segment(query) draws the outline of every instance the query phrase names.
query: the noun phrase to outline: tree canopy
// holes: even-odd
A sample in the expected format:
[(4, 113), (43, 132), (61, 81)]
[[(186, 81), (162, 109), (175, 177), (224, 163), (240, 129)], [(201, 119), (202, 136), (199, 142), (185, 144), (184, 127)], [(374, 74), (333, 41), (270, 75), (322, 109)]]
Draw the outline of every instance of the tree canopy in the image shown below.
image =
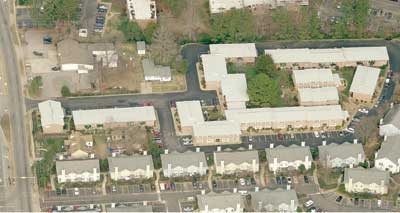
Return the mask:
[(74, 21), (78, 19), (79, 11), (79, 0), (53, 0), (51, 1), (47, 1), (45, 5), (44, 5), (40, 15), (40, 19), (45, 25), (49, 26), (53, 25), (57, 22), (62, 21)]
[(248, 93), (250, 101), (249, 102), (250, 106), (259, 107), (270, 107), (277, 106), (280, 104), (280, 100), (281, 92), (278, 82), (273, 80), (267, 75), (263, 73), (259, 73), (261, 74), (257, 74), (254, 78), (249, 79), (248, 84)]
[(260, 55), (262, 56), (257, 57), (255, 66), (257, 73), (257, 74), (262, 73), (263, 73), (269, 76), (270, 78), (274, 78), (276, 75), (276, 68), (274, 64), (274, 62), (270, 55)]

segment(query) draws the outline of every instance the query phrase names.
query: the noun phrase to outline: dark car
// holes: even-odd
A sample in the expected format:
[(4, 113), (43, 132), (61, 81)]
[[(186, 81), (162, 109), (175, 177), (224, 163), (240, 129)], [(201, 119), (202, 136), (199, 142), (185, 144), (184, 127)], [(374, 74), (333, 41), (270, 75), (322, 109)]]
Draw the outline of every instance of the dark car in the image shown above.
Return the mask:
[(144, 186), (143, 185), (139, 185), (139, 190), (140, 192), (144, 192)]
[(305, 183), (309, 183), (309, 179), (308, 176), (304, 176), (304, 181)]
[(336, 199), (336, 202), (339, 203), (342, 201), (343, 197), (342, 196), (338, 196)]
[(174, 182), (171, 182), (171, 190), (175, 190), (176, 188), (176, 186)]
[(256, 182), (254, 178), (251, 178), (250, 181), (251, 181), (251, 185), (256, 185)]
[(56, 195), (58, 195), (58, 196), (62, 194), (62, 190), (58, 188), (56, 190)]
[(212, 182), (213, 186), (213, 188), (216, 188), (217, 187), (217, 183), (214, 179)]
[(37, 56), (43, 56), (43, 53), (42, 52), (34, 51), (33, 50), (33, 54)]
[(288, 183), (286, 177), (281, 177), (282, 179), (282, 184), (287, 185)]
[(51, 44), (52, 42), (52, 37), (48, 36), (44, 36), (46, 37), (43, 37), (43, 44)]
[(354, 204), (357, 205), (359, 204), (359, 198), (355, 198), (354, 200)]
[(282, 184), (282, 177), (281, 176), (277, 176), (276, 179), (277, 184), (280, 185)]

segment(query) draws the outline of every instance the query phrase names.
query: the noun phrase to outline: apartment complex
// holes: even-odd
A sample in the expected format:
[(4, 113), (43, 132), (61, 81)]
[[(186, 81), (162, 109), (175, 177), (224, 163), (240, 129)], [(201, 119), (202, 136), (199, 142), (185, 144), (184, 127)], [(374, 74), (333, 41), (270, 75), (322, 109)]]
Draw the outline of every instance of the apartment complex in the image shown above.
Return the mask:
[(252, 208), (254, 212), (296, 212), (299, 205), (299, 203), (296, 192), (295, 190), (284, 190), (279, 188), (275, 190), (264, 189), (263, 191), (250, 192)]
[(312, 106), (331, 105), (335, 105), (339, 104), (339, 96), (338, 91), (336, 87), (323, 87), (321, 88), (302, 88), (298, 89), (298, 96), (299, 104), (302, 106)]
[(352, 193), (362, 193), (383, 194), (388, 194), (388, 189), (390, 178), (389, 171), (381, 171), (374, 168), (370, 169), (358, 168), (346, 168), (344, 175), (345, 191)]
[(247, 84), (245, 74), (230, 74), (221, 80), (221, 93), (223, 97), (223, 99), (227, 109), (245, 109), (246, 107), (246, 102), (250, 101), (249, 100), (249, 97), (247, 93)]
[(157, 19), (156, 8), (156, 1), (154, 0), (126, 0), (127, 5), (127, 9), (128, 15), (130, 20), (145, 21), (154, 21)]
[(389, 111), (384, 117), (381, 121), (379, 129), (379, 132), (380, 136), (389, 136), (400, 135), (400, 104), (395, 104), (397, 105), (393, 105), (391, 109)]
[(365, 160), (365, 154), (363, 149), (362, 144), (357, 143), (357, 140), (354, 140), (354, 143), (349, 143), (347, 142), (342, 144), (338, 144), (332, 143), (328, 145), (325, 144), (321, 146), (318, 146), (319, 154), (319, 159), (321, 163), (325, 166), (329, 168), (357, 167), (359, 163), (363, 163)]
[(392, 173), (392, 174), (399, 173), (400, 171), (400, 135), (395, 135), (397, 136), (385, 136), (385, 140), (382, 143), (380, 148), (376, 154), (375, 152), (375, 168), (376, 168), (383, 171), (388, 171)]
[(208, 168), (207, 163), (204, 152), (190, 152), (190, 151), (183, 153), (173, 152), (175, 153), (168, 153), (168, 150), (166, 150), (166, 153), (161, 155), (162, 170), (165, 177), (180, 177), (198, 175), (202, 176), (206, 174)]
[(108, 158), (109, 166), (109, 170), (111, 179), (116, 181), (121, 180), (144, 179), (148, 179), (153, 177), (154, 168), (153, 164), (152, 155), (133, 155), (135, 156), (123, 157), (116, 157)]
[(371, 67), (361, 66), (357, 66), (357, 67), (349, 92), (350, 90), (350, 97), (354, 99), (355, 100), (362, 102), (371, 102), (373, 97), (374, 96), (376, 87), (378, 82), (380, 71), (380, 69)]
[(329, 69), (305, 69), (303, 70), (293, 70), (293, 74), (292, 76), (295, 87), (299, 89), (302, 88), (311, 88), (332, 87), (336, 87), (340, 85), (340, 79), (338, 75), (339, 74), (332, 74), (332, 71)]
[(332, 64), (340, 67), (352, 66), (354, 67), (360, 64), (367, 66), (379, 67), (383, 65), (388, 65), (389, 57), (386, 47), (382, 47), (352, 47), (317, 49), (301, 48), (303, 49), (269, 49), (265, 50), (265, 54), (271, 55), (274, 61), (277, 66), (292, 68), (290, 67), (311, 68), (330, 67)]
[(199, 211), (202, 212), (206, 213), (211, 212), (243, 212), (244, 207), (244, 202), (241, 195), (238, 193), (233, 193), (225, 191), (226, 192), (219, 193), (211, 192), (207, 194), (205, 194), (197, 195), (197, 199)]
[(201, 123), (205, 122), (204, 118), (200, 101), (196, 100), (192, 101), (186, 101), (176, 102), (176, 106), (178, 117), (179, 115), (179, 120), (181, 131), (187, 134), (192, 134), (193, 132), (193, 126), (197, 123)]
[(257, 50), (254, 43), (238, 43), (234, 44), (211, 44), (210, 47), (210, 54), (215, 55), (219, 55), (223, 56), (226, 60), (234, 62), (243, 63), (254, 63), (257, 56)]
[(280, 146), (274, 148), (272, 143), (269, 149), (267, 147), (266, 152), (267, 160), (270, 172), (271, 170), (275, 174), (282, 170), (298, 170), (299, 166), (304, 165), (305, 169), (307, 170), (311, 168), (312, 160), (312, 156), (309, 147), (302, 144), (302, 146), (298, 146), (294, 144), (288, 147)]
[(87, 160), (67, 160), (61, 161), (57, 160), (56, 165), (57, 177), (58, 183), (75, 182), (93, 182), (100, 181), (100, 172), (99, 161), (96, 159), (89, 159)]
[(201, 57), (202, 65), (202, 69), (204, 77), (204, 81), (205, 85), (204, 85), (207, 89), (214, 90), (218, 90), (220, 86), (221, 80), (224, 78), (228, 75), (225, 57), (222, 55), (203, 54)]
[(226, 119), (240, 123), (242, 131), (246, 131), (250, 128), (257, 129), (274, 129), (297, 128), (319, 128), (324, 126), (331, 127), (342, 126), (344, 121), (348, 119), (348, 112), (342, 110), (340, 105), (331, 105), (327, 106), (315, 106), (305, 107), (301, 106), (297, 107), (266, 108), (256, 108), (236, 110), (225, 110)]
[(309, 4), (309, 0), (210, 0), (209, 5), (211, 13), (220, 13), (228, 11), (234, 9), (251, 8), (255, 8), (259, 6), (266, 6), (272, 8), (274, 8), (280, 6), (284, 6), (292, 4), (302, 6), (306, 6)]
[(214, 152), (214, 162), (217, 174), (225, 174), (248, 173), (255, 173), (259, 171), (259, 162), (258, 151), (246, 151), (224, 152)]
[(153, 106), (144, 106), (142, 107), (114, 108), (101, 109), (83, 110), (78, 110), (72, 111), (72, 113), (76, 130), (82, 130), (96, 128), (106, 128), (125, 127), (131, 125), (141, 125), (141, 124), (152, 127), (156, 124), (156, 114)]
[(63, 133), (64, 121), (64, 111), (62, 107), (60, 102), (49, 100), (46, 101), (42, 102), (41, 101), (38, 105), (40, 116), (42, 129), (44, 134), (52, 134)]
[(222, 121), (211, 121), (200, 123), (196, 123), (193, 127), (193, 146), (210, 146), (215, 145), (234, 144), (238, 144), (242, 142), (240, 138), (241, 132), (240, 125), (236, 122), (228, 120)]

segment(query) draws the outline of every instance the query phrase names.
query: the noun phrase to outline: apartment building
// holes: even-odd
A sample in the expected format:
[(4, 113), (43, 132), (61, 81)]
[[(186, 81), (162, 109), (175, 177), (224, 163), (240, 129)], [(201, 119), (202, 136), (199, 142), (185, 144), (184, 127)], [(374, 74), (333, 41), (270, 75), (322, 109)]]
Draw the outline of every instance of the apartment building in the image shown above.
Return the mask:
[(156, 1), (154, 0), (128, 0), (126, 1), (127, 5), (127, 9), (128, 15), (130, 20), (145, 21), (155, 21), (157, 20), (156, 7)]
[(305, 48), (295, 49), (269, 49), (265, 50), (265, 54), (271, 55), (275, 63), (279, 67), (283, 67), (290, 68), (294, 67), (307, 68), (312, 68), (329, 67), (333, 65), (340, 67), (350, 66), (354, 67), (360, 64), (367, 66), (379, 67), (383, 65), (388, 65), (389, 57), (386, 47), (382, 46), (383, 47), (350, 47), (336, 48), (314, 49)]
[(176, 102), (176, 105), (177, 113), (179, 117), (180, 128), (181, 132), (188, 134), (192, 134), (193, 132), (193, 126), (197, 123), (201, 123), (205, 122), (204, 118), (200, 101), (196, 100), (192, 101), (184, 101)]
[(242, 142), (240, 138), (241, 132), (239, 123), (228, 120), (224, 120), (222, 121), (209, 121), (201, 123), (196, 123), (193, 127), (193, 146), (210, 146), (215, 145), (234, 144), (238, 144)]
[(381, 121), (379, 129), (379, 132), (380, 136), (389, 136), (400, 135), (400, 105), (398, 104), (394, 105), (393, 104), (391, 108), (389, 111), (384, 117)]
[(62, 160), (64, 161), (57, 160), (56, 165), (57, 177), (58, 183), (63, 183), (70, 182), (74, 183), (77, 182), (93, 182), (100, 181), (100, 172), (99, 161), (96, 159), (90, 159), (86, 160)]
[(63, 133), (64, 121), (64, 111), (62, 107), (60, 102), (49, 100), (38, 103), (38, 106), (40, 114), (40, 118), (41, 122), (42, 130), (44, 134), (56, 134)]
[(303, 70), (293, 70), (293, 72), (292, 76), (294, 84), (297, 89), (306, 88), (311, 88), (332, 87), (336, 87), (340, 84), (340, 80), (338, 76), (334, 75), (330, 69), (305, 69)]
[(357, 66), (357, 67), (349, 92), (350, 90), (350, 97), (355, 100), (362, 102), (371, 102), (373, 97), (374, 96), (376, 87), (378, 82), (380, 71), (380, 69), (371, 67), (361, 66)]
[(357, 143), (357, 139), (353, 141), (355, 142), (351, 143), (346, 142), (342, 144), (331, 143), (327, 146), (325, 141), (322, 146), (318, 146), (319, 152), (319, 159), (322, 164), (323, 165), (329, 168), (357, 167), (359, 163), (363, 163), (365, 160), (365, 154), (363, 149), (362, 144)]
[(255, 173), (259, 172), (259, 162), (258, 151), (254, 150), (250, 150), (248, 151), (214, 152), (214, 162), (217, 174), (226, 174), (247, 173)]
[(223, 56), (226, 60), (233, 62), (242, 63), (254, 63), (257, 56), (257, 51), (256, 47), (254, 43), (238, 43), (236, 44), (211, 44), (210, 47), (210, 54), (215, 55), (219, 55)]
[(121, 157), (116, 157), (108, 158), (109, 166), (109, 171), (111, 179), (115, 181), (121, 180), (144, 179), (148, 179), (153, 177), (154, 171), (153, 161), (151, 155), (133, 155), (135, 156)]
[(84, 110), (78, 110), (72, 111), (72, 113), (76, 130), (80, 130), (102, 128), (108, 129), (106, 128), (126, 127), (132, 125), (143, 125), (153, 127), (156, 122), (156, 114), (153, 106), (145, 106), (141, 107), (115, 108), (100, 109)]
[(202, 65), (202, 69), (204, 77), (205, 88), (211, 90), (218, 90), (220, 87), (221, 80), (227, 76), (228, 75), (225, 57), (222, 55), (203, 54), (201, 57)]
[(299, 104), (302, 106), (314, 106), (331, 105), (335, 105), (339, 104), (339, 96), (338, 91), (336, 87), (323, 87), (321, 88), (302, 88), (298, 89), (298, 96)]
[(382, 143), (380, 148), (376, 154), (375, 152), (375, 168), (376, 168), (383, 171), (388, 171), (392, 173), (392, 174), (399, 173), (400, 171), (400, 135), (397, 135), (393, 136), (385, 136), (385, 140)]
[(295, 190), (284, 190), (280, 188), (274, 190), (265, 189), (260, 191), (252, 192), (250, 193), (251, 197), (251, 202), (252, 208), (254, 212), (296, 212), (299, 205), (298, 197)]
[(266, 149), (266, 153), (269, 170), (275, 174), (282, 170), (297, 170), (300, 165), (304, 165), (306, 170), (311, 169), (312, 160), (312, 156), (309, 147), (305, 145), (302, 141), (302, 147), (294, 144), (288, 147), (278, 146), (275, 149), (272, 143), (270, 147)]
[(261, 6), (266, 6), (270, 8), (274, 8), (280, 6), (296, 5), (301, 6), (306, 6), (309, 4), (309, 0), (210, 0), (209, 2), (210, 12), (213, 13), (221, 13), (234, 9), (251, 8), (255, 8)]
[(203, 213), (214, 212), (243, 212), (245, 205), (244, 206), (244, 201), (241, 195), (242, 194), (224, 191), (224, 192), (220, 193), (210, 192), (206, 194), (197, 195), (197, 199), (199, 211)]
[(190, 151), (183, 153), (174, 152), (169, 154), (167, 149), (164, 154), (161, 154), (162, 171), (165, 177), (179, 177), (199, 175), (202, 176), (206, 174), (208, 168), (207, 163), (204, 152), (192, 152)]
[(230, 74), (221, 80), (221, 93), (223, 97), (223, 99), (227, 109), (245, 109), (246, 107), (246, 102), (250, 101), (249, 100), (249, 97), (247, 93), (247, 83), (246, 79), (245, 74)]
[(242, 131), (246, 131), (249, 129), (254, 129), (258, 130), (267, 129), (305, 128), (309, 128), (333, 127), (342, 126), (344, 121), (348, 119), (348, 112), (342, 110), (340, 105), (331, 105), (327, 106), (313, 106), (305, 107), (301, 106), (297, 107), (266, 108), (257, 108), (234, 110), (225, 110), (226, 119), (240, 123)]
[(344, 178), (345, 188), (346, 191), (352, 193), (361, 193), (384, 194), (388, 194), (388, 189), (390, 178), (389, 171), (384, 171), (378, 170), (374, 168), (369, 169), (359, 168), (345, 168)]

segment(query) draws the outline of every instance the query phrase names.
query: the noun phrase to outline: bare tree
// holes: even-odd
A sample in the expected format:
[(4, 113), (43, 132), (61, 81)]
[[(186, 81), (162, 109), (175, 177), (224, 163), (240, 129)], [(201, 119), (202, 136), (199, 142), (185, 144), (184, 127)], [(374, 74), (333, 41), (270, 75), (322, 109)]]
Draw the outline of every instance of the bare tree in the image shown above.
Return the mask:
[(154, 34), (153, 37), (152, 44), (150, 47), (150, 53), (151, 57), (155, 60), (156, 64), (170, 65), (175, 62), (175, 59), (179, 52), (179, 47), (176, 40), (177, 40), (176, 36), (171, 32), (163, 25), (160, 25), (160, 26)]

